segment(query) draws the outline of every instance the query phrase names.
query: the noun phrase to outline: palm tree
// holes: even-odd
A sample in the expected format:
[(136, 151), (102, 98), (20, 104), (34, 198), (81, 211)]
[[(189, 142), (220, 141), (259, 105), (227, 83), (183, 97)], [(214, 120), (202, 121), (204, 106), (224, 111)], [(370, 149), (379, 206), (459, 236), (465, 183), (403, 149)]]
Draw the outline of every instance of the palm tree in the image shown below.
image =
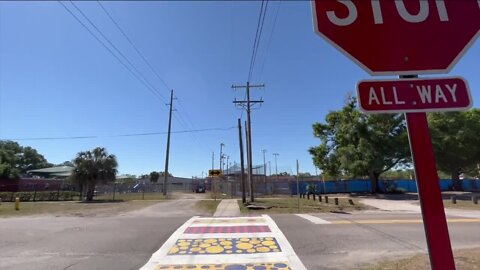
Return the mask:
[(106, 148), (98, 147), (91, 151), (79, 152), (73, 162), (75, 168), (72, 173), (72, 180), (80, 185), (80, 193), (82, 194), (84, 188), (86, 188), (86, 201), (93, 201), (95, 186), (100, 183), (106, 183), (110, 181), (115, 181), (115, 177), (117, 172), (117, 168), (118, 164), (114, 155), (108, 155)]

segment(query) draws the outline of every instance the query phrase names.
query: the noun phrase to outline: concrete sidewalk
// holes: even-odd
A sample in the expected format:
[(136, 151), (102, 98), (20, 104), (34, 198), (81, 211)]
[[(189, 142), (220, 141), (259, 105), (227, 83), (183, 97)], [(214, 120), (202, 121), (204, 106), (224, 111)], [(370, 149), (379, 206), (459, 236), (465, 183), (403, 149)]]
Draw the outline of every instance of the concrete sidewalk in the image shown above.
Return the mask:
[[(421, 213), (421, 208), (420, 208), (418, 200), (409, 200), (401, 201), (395, 200), (373, 199), (364, 199), (360, 201), (360, 202), (366, 205), (372, 206), (381, 210), (388, 211), (410, 213)], [(451, 208), (446, 208), (445, 211), (446, 215), (453, 216), (472, 218), (480, 218), (480, 211), (478, 210), (455, 209)]]
[(400, 201), (396, 200), (374, 199), (363, 199), (359, 201), (365, 205), (372, 206), (381, 210), (388, 211), (395, 211), (411, 213), (420, 213), (421, 211), (420, 206), (415, 204), (416, 201), (404, 200)]
[(219, 204), (213, 216), (216, 217), (233, 217), (240, 216), (240, 209), (238, 203), (236, 199), (223, 199)]

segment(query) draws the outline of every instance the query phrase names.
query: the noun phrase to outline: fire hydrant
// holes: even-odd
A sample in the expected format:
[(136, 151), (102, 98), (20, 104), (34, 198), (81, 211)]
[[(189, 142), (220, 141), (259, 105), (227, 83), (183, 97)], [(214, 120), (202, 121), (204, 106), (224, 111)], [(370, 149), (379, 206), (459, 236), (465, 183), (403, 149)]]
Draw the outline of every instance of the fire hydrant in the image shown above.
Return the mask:
[(20, 210), (20, 199), (21, 198), (17, 197), (15, 199), (15, 210), (18, 210), (16, 211)]

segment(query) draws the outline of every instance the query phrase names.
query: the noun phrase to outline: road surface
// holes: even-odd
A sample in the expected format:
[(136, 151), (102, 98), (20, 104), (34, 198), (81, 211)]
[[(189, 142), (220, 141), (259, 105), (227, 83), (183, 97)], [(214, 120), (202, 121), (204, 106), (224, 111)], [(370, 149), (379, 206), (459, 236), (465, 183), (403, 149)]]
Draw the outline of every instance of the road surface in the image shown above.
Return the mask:
[[(194, 206), (198, 198), (194, 197), (187, 199), (162, 202), (144, 209), (109, 217), (61, 217), (47, 216), (0, 219), (0, 269), (54, 269), (139, 269), (148, 263), (153, 254), (158, 253), (167, 241), (182, 226), (186, 226), (193, 216), (202, 215)], [(351, 269), (365, 266), (370, 262), (407, 256), (426, 251), (425, 238), (420, 214), (398, 211), (366, 211), (359, 213), (317, 214), (298, 216), (293, 214), (271, 215), (271, 226), (283, 234), (285, 247), (291, 246), (306, 269)], [(449, 215), (449, 226), (453, 247), (457, 249), (461, 248), (480, 247), (480, 219), (474, 216)]]

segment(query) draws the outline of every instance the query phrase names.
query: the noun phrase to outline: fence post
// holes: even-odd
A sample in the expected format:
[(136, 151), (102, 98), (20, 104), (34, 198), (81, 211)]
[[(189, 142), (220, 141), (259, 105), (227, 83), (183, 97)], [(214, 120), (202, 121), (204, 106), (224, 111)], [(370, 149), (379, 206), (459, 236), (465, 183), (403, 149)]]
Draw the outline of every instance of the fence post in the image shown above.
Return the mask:
[(338, 198), (334, 198), (335, 205), (339, 205), (339, 199)]
[(37, 201), (36, 200), (37, 185), (35, 182), (34, 187), (34, 191), (33, 202)]
[(471, 200), (472, 198), (472, 202), (475, 204), (478, 204), (478, 197), (476, 195), (472, 195)]
[(61, 184), (58, 185), (57, 194), (57, 201), (59, 201), (60, 196)]
[(327, 203), (329, 203), (329, 199), (328, 196), (325, 196), (325, 203), (329, 204)]
[(451, 202), (454, 204), (456, 204), (456, 197), (454, 196), (451, 197)]
[(113, 192), (113, 199), (112, 199), (114, 202), (115, 198), (115, 194), (116, 184), (114, 181)]
[(144, 183), (142, 190), (142, 200), (144, 200), (145, 189), (145, 185)]
[(10, 201), (11, 202), (15, 201), (14, 200), (14, 196), (15, 192), (12, 192), (11, 198)]

